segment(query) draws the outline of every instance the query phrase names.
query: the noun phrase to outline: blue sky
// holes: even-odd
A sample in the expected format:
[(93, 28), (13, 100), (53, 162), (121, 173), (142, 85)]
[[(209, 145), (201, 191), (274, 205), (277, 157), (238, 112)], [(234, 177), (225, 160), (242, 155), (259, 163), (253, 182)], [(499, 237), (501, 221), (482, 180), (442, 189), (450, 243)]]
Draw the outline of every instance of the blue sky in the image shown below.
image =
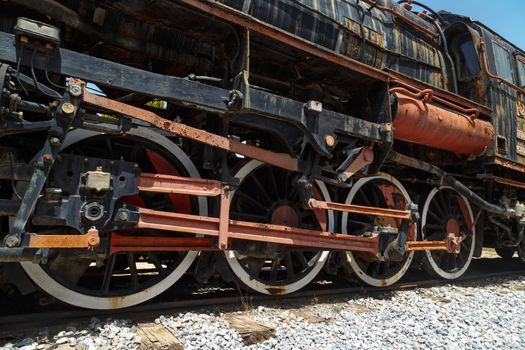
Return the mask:
[(432, 8), (437, 11), (443, 10), (471, 17), (483, 23), (495, 31), (500, 35), (519, 47), (525, 51), (525, 0), (417, 0), (420, 2)]

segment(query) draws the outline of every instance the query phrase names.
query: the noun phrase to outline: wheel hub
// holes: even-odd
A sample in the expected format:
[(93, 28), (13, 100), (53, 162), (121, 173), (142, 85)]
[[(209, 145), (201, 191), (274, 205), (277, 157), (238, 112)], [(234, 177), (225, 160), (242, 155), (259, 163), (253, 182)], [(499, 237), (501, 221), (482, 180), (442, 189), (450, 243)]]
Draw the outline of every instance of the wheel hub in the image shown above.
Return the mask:
[(455, 235), (459, 235), (460, 231), (459, 225), (458, 221), (454, 218), (449, 218), (446, 224), (446, 232), (449, 233), (454, 233)]
[(282, 225), (286, 226), (299, 227), (299, 217), (296, 211), (293, 207), (288, 204), (282, 204), (275, 208), (272, 214), (271, 219), (271, 223), (275, 225)]

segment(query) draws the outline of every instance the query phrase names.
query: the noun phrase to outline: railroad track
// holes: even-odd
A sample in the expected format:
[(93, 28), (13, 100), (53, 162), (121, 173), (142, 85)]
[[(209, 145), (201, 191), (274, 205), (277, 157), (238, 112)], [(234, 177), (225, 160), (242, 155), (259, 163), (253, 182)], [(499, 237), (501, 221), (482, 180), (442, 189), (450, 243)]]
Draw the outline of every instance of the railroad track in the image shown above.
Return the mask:
[(510, 261), (504, 261), (500, 259), (489, 259), (485, 258), (474, 261), (472, 269), (461, 278), (453, 281), (429, 278), (423, 272), (414, 274), (413, 280), (405, 281), (386, 288), (375, 288), (363, 286), (339, 287), (328, 284), (322, 285), (321, 289), (307, 290), (280, 297), (257, 295), (240, 295), (230, 296), (231, 290), (222, 293), (228, 296), (196, 296), (190, 299), (150, 303), (116, 311), (100, 310), (68, 309), (57, 311), (48, 311), (16, 314), (0, 317), (0, 341), (7, 338), (18, 337), (22, 334), (29, 334), (35, 330), (39, 330), (44, 325), (50, 329), (58, 329), (66, 324), (87, 322), (92, 317), (104, 318), (105, 317), (129, 319), (139, 322), (150, 321), (163, 314), (194, 310), (204, 309), (212, 307), (227, 310), (240, 310), (248, 303), (252, 308), (261, 305), (285, 305), (318, 302), (341, 299), (352, 295), (377, 294), (392, 291), (396, 291), (430, 287), (449, 284), (454, 285), (478, 281), (489, 281), (494, 278), (500, 278), (518, 276), (525, 276), (525, 267), (515, 259)]

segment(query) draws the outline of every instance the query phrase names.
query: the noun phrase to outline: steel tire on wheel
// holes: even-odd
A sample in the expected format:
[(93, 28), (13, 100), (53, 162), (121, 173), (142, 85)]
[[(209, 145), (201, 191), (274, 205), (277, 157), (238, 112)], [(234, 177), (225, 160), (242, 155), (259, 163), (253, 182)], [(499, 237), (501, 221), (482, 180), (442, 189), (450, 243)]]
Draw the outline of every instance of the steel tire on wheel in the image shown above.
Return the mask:
[[(182, 277), (198, 255), (198, 251), (189, 251), (175, 268), (158, 282), (140, 291), (131, 294), (112, 297), (101, 297), (80, 293), (63, 285), (50, 276), (42, 266), (28, 262), (21, 263), (22, 267), (35, 284), (49, 294), (64, 302), (75, 306), (93, 309), (119, 309), (142, 303), (160, 294), (166, 290)], [(186, 154), (176, 145), (167, 138), (149, 129), (143, 128), (129, 130), (128, 135), (145, 140), (157, 145), (179, 161), (188, 175), (194, 178), (200, 178), (198, 171)], [(62, 150), (76, 143), (98, 135), (99, 133), (77, 129), (70, 132), (62, 146)], [(206, 199), (199, 196), (197, 200), (198, 206), (198, 214), (205, 217), (208, 211)]]
[[(414, 252), (410, 252), (406, 253), (402, 261), (397, 263), (393, 263), (394, 267), (393, 272), (380, 277), (373, 276), (372, 273), (365, 271), (358, 262), (357, 259), (361, 253), (354, 253), (349, 251), (345, 253), (347, 265), (353, 273), (361, 282), (374, 287), (387, 287), (397, 282), (402, 278), (409, 268), (414, 256)], [(359, 179), (352, 187), (345, 201), (346, 204), (355, 204), (354, 199), (361, 188), (368, 184), (369, 185), (375, 182), (380, 182), (389, 183), (396, 187), (407, 203), (411, 201), (409, 194), (399, 181), (390, 175), (379, 173), (378, 175)], [(343, 211), (342, 216), (342, 225), (341, 232), (347, 234), (348, 230), (349, 213)], [(356, 203), (362, 205), (369, 205), (366, 203)]]
[[(448, 270), (440, 266), (436, 259), (437, 254), (449, 254), (445, 252), (441, 252), (425, 251), (423, 258), (423, 265), (426, 271), (433, 276), (439, 277), (445, 279), (456, 279), (463, 275), (467, 270), (472, 260), (475, 244), (475, 227), (473, 227), (472, 232), (469, 236), (467, 243), (463, 242), (462, 241), (460, 254), (466, 255), (466, 259), (462, 260), (462, 265), (458, 268)], [(427, 240), (426, 226), (429, 220), (430, 210), (435, 210), (430, 207), (436, 197), (437, 196), (441, 195), (440, 192), (449, 191), (464, 202), (467, 210), (470, 222), (474, 222), (474, 217), (470, 205), (465, 197), (456, 192), (453, 188), (446, 186), (438, 188), (434, 188), (427, 197), (422, 211), (421, 222), (421, 234), (422, 240)], [(429, 240), (440, 240), (445, 238), (444, 233), (444, 234)], [(448, 258), (453, 259), (455, 256), (449, 255)], [(468, 254), (465, 254), (465, 249), (468, 249)], [(449, 207), (454, 206), (451, 203)]]
[[(320, 251), (316, 256), (316, 260), (311, 268), (297, 280), (292, 283), (284, 285), (278, 284), (271, 284), (255, 278), (251, 275), (246, 270), (240, 263), (238, 253), (233, 250), (224, 252), (227, 262), (236, 278), (246, 287), (251, 290), (263, 294), (280, 294), (280, 295), (292, 293), (302, 288), (312, 281), (322, 269), (329, 255), (329, 251)], [(240, 178), (241, 187), (244, 180), (252, 173), (265, 166), (262, 162), (256, 160), (252, 160), (247, 163), (236, 173), (235, 177)], [(324, 200), (329, 201), (330, 199), (328, 191), (325, 185), (321, 181), (316, 181), (317, 188)], [(327, 229), (333, 232), (333, 212), (328, 211), (327, 220)], [(232, 199), (232, 203), (235, 196), (235, 191), (231, 193)]]

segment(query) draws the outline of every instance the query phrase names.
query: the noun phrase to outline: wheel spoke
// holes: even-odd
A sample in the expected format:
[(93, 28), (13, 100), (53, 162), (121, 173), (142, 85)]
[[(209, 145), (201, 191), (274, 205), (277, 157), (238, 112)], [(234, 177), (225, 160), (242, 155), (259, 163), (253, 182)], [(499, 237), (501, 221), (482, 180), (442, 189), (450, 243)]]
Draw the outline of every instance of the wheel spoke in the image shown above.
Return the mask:
[(273, 168), (269, 167), (265, 167), (265, 168), (269, 174), (268, 179), (270, 183), (270, 187), (272, 188), (273, 194), (275, 199), (280, 199), (281, 197), (281, 195), (278, 188), (275, 176), (275, 171)]
[[(360, 199), (363, 199), (365, 205), (369, 206), (373, 206), (372, 205), (369, 199), (365, 194), (364, 191), (361, 190), (356, 193), (362, 198)], [(358, 202), (357, 204), (359, 204)]]
[(271, 266), (270, 275), (270, 281), (275, 283), (277, 281), (277, 277), (279, 265), (279, 261), (278, 259), (274, 259), (272, 262)]
[(156, 255), (157, 254), (152, 253), (148, 253), (147, 255), (148, 257), (155, 267), (155, 268), (159, 274), (160, 275), (164, 275), (165, 272), (163, 267)]
[(130, 275), (133, 287), (138, 287), (139, 283), (138, 275), (136, 267), (136, 263), (134, 258), (134, 254), (130, 252), (127, 253), (127, 258), (130, 271)]
[(258, 190), (258, 193), (261, 194), (263, 198), (264, 198), (268, 205), (271, 205), (273, 202), (269, 196), (266, 189), (264, 187), (255, 175), (255, 173), (250, 173), (250, 178), (255, 184)]
[(459, 255), (458, 253), (456, 257), (457, 265), (458, 269), (463, 267), (465, 262), (465, 260), (462, 254), (460, 252)]
[(437, 198), (439, 202), (440, 206), (443, 209), (441, 210), (445, 212), (448, 214), (450, 213), (449, 208), (446, 203), (446, 199), (444, 198), (443, 191), (438, 191), (437, 196)]
[(430, 211), (430, 207), (434, 208), (435, 210), (439, 212), (439, 216), (441, 217), (445, 217), (446, 215), (444, 211), (443, 213), (443, 209), (440, 206), (437, 200), (432, 200), (430, 203), (429, 209)]
[(287, 279), (289, 280), (293, 280), (294, 275), (293, 262), (291, 252), (287, 252), (285, 256), (285, 264)]
[(300, 263), (303, 268), (306, 268), (310, 266), (309, 263), (306, 258), (304, 254), (304, 252), (300, 251), (293, 251), (294, 255), (298, 258), (298, 262)]
[(106, 266), (102, 283), (101, 289), (104, 293), (108, 292), (115, 265), (117, 254), (114, 254), (110, 257), (109, 261), (106, 262)]
[(366, 227), (372, 226), (371, 225), (371, 223), (352, 219), (348, 219), (347, 222), (352, 224), (361, 226)]
[(443, 219), (440, 216), (435, 213), (431, 211), (428, 211), (428, 213), (435, 221), (439, 222)]
[(252, 197), (245, 192), (239, 189), (238, 188), (235, 192), (235, 195), (237, 195), (241, 197), (247, 201), (253, 208), (256, 208), (265, 213), (267, 212), (268, 208), (262, 205), (262, 204)]
[(445, 234), (444, 232), (440, 230), (441, 231), (436, 231), (429, 235), (425, 237), (425, 240), (428, 241), (436, 241), (441, 239), (444, 238)]

